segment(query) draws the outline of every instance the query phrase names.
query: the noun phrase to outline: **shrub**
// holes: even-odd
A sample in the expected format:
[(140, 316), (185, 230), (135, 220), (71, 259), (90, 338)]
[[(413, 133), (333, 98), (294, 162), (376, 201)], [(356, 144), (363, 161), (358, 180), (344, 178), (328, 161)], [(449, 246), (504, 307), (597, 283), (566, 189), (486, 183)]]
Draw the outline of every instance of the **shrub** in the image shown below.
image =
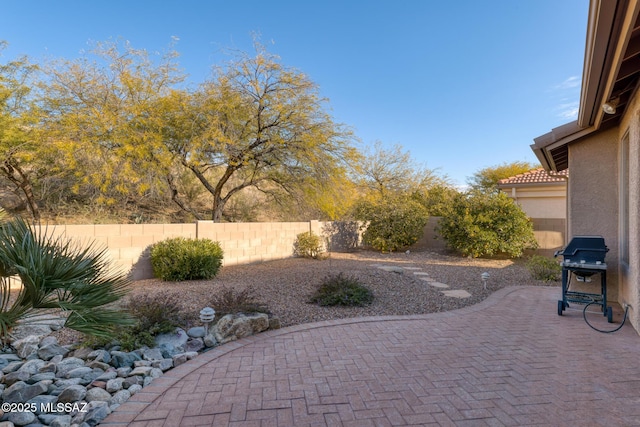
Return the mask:
[(546, 257), (538, 255), (534, 255), (529, 258), (526, 265), (533, 279), (548, 282), (561, 280), (562, 268), (560, 264), (556, 260)]
[(215, 309), (217, 319), (227, 314), (246, 313), (244, 314), (255, 313), (269, 313), (268, 307), (261, 303), (255, 293), (255, 289), (251, 286), (247, 286), (241, 290), (237, 290), (229, 287), (222, 287), (219, 292), (214, 295), (208, 302), (209, 306)]
[[(131, 318), (111, 305), (128, 293), (130, 283), (124, 274), (114, 273), (109, 262), (106, 249), (98, 249), (92, 244), (82, 247), (61, 237), (54, 237), (44, 228), (33, 227), (19, 217), (9, 218), (0, 209), (0, 337), (6, 343), (13, 328), (20, 323), (27, 323), (40, 313), (52, 313), (67, 314), (64, 326), (89, 335), (110, 337), (118, 326), (131, 324)], [(20, 291), (12, 293), (10, 287), (12, 275), (17, 275), (22, 283)]]
[(294, 243), (294, 252), (296, 256), (308, 258), (318, 259), (324, 251), (323, 243), (321, 237), (317, 235), (314, 232), (310, 231), (298, 234)]
[(223, 258), (223, 251), (218, 243), (208, 239), (190, 239), (179, 237), (164, 240), (154, 245), (151, 250), (151, 262), (154, 275), (166, 281), (174, 281), (208, 279), (215, 277), (221, 266)]
[(363, 234), (363, 242), (382, 252), (391, 252), (415, 244), (423, 234), (424, 228), (428, 220), (428, 214), (425, 208), (418, 202), (408, 197), (393, 197), (378, 200), (374, 202), (368, 201), (360, 202), (356, 207), (355, 214), (356, 218), (364, 223), (366, 228)]
[(118, 329), (113, 339), (89, 339), (84, 343), (91, 347), (104, 347), (111, 342), (116, 342), (125, 351), (131, 351), (145, 346), (153, 347), (156, 335), (173, 332), (177, 326), (185, 326), (186, 321), (181, 314), (180, 298), (178, 294), (167, 292), (161, 292), (156, 294), (131, 296), (122, 306), (131, 314), (135, 321), (133, 325)]
[(450, 247), (465, 256), (475, 257), (502, 254), (507, 254), (513, 257), (520, 257), (526, 248), (537, 248), (532, 224), (520, 207), (504, 193), (485, 193), (474, 191), (469, 193), (462, 193), (455, 197), (449, 214), (441, 219), (439, 226), (440, 235), (445, 239)]
[(136, 327), (142, 330), (150, 331), (152, 335), (170, 332), (177, 326), (184, 326), (185, 320), (181, 314), (180, 295), (166, 291), (155, 294), (142, 294), (129, 297), (124, 306), (137, 321)]
[(309, 303), (316, 303), (322, 306), (363, 306), (368, 305), (373, 302), (374, 296), (370, 289), (360, 283), (357, 278), (349, 276), (344, 276), (341, 272), (337, 275), (331, 275), (327, 276), (310, 299)]

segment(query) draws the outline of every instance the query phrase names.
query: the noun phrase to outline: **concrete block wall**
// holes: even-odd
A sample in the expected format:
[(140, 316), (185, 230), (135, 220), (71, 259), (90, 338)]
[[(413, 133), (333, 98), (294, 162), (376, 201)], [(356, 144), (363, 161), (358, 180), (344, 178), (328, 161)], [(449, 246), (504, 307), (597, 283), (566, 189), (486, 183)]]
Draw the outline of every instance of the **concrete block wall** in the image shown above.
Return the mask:
[(297, 235), (311, 230), (320, 236), (319, 221), (297, 222), (241, 223), (215, 223), (211, 221), (197, 221), (197, 238), (207, 238), (219, 242), (224, 252), (224, 265), (231, 265), (252, 263), (285, 258), (293, 256), (293, 245)]
[(167, 238), (175, 237), (196, 238), (196, 224), (97, 224), (95, 225), (65, 225), (47, 226), (44, 232), (67, 239), (84, 247), (93, 242), (98, 249), (105, 248), (113, 265), (114, 269), (130, 274), (134, 280), (153, 277), (149, 256), (149, 250), (151, 245)]
[(99, 225), (59, 225), (46, 227), (43, 231), (51, 235), (63, 237), (83, 246), (93, 243), (100, 249), (106, 248), (115, 269), (127, 273), (134, 280), (152, 278), (153, 274), (150, 261), (150, 248), (153, 244), (168, 238), (176, 237), (193, 238), (207, 238), (219, 242), (224, 252), (224, 265), (244, 264), (291, 257), (293, 253), (293, 245), (297, 235), (304, 232), (312, 231), (321, 236), (325, 223), (319, 221), (271, 223), (215, 223), (211, 221), (199, 221), (194, 224), (121, 224)]

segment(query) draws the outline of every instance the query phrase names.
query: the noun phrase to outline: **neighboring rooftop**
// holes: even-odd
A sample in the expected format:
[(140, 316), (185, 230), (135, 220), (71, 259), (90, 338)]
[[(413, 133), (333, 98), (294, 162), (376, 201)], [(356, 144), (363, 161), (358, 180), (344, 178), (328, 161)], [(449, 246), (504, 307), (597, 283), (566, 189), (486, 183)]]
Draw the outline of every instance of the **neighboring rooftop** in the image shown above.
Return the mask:
[(568, 177), (568, 169), (563, 170), (563, 171), (550, 174), (546, 172), (544, 168), (539, 168), (528, 172), (500, 180), (498, 183), (499, 186), (504, 186), (528, 184), (546, 184), (563, 183)]

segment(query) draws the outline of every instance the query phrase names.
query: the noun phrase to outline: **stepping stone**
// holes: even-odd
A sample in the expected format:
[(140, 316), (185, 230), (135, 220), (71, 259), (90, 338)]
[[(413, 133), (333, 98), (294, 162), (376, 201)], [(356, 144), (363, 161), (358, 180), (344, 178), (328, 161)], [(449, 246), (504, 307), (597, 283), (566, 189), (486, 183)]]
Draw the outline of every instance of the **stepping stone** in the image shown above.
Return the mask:
[(424, 276), (428, 276), (429, 274), (430, 273), (420, 271), (416, 271), (412, 273), (415, 275)]
[(431, 282), (433, 282), (433, 279), (429, 277), (426, 277), (422, 276), (424, 277), (419, 277), (420, 280), (430, 283)]
[[(428, 283), (432, 286), (438, 288), (449, 288), (449, 286), (445, 284), (433, 281), (433, 282)], [(450, 292), (449, 290), (448, 292)]]
[(450, 290), (448, 291), (442, 291), (445, 296), (457, 298), (467, 298), (473, 296), (465, 290)]
[(401, 267), (391, 266), (386, 266), (382, 265), (377, 267), (385, 271), (397, 273), (403, 273), (404, 271), (405, 270)]
[[(421, 268), (419, 267), (402, 267), (406, 270), (421, 270)], [(416, 273), (415, 273), (413, 274), (418, 274)]]

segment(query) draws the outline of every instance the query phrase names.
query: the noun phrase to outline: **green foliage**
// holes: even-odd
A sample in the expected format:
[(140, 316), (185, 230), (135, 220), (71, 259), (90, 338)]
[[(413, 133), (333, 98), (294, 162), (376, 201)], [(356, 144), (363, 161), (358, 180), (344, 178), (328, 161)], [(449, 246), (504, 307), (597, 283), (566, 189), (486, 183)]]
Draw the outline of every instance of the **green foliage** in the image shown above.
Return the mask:
[(453, 201), (459, 193), (456, 189), (448, 185), (434, 185), (426, 190), (414, 193), (412, 197), (424, 206), (430, 216), (435, 216), (442, 217), (448, 215), (449, 212), (453, 204)]
[(300, 257), (318, 259), (324, 252), (324, 245), (321, 237), (317, 235), (312, 231), (311, 231), (298, 234), (294, 243), (294, 254)]
[(166, 281), (175, 281), (209, 279), (215, 277), (221, 266), (223, 258), (223, 251), (218, 243), (208, 239), (190, 239), (179, 237), (164, 240), (155, 244), (151, 249), (151, 262), (154, 275)]
[(560, 264), (556, 260), (546, 257), (538, 255), (534, 255), (529, 258), (526, 265), (533, 279), (548, 282), (561, 280), (562, 268)]
[[(45, 228), (29, 225), (21, 218), (8, 218), (2, 213), (0, 221), (0, 335), (3, 340), (7, 339), (13, 327), (22, 322), (27, 322), (34, 316), (44, 313), (68, 314), (64, 326), (91, 335), (109, 337), (117, 327), (130, 324), (132, 319), (111, 305), (125, 295), (129, 288), (129, 283), (124, 274), (113, 272), (107, 260), (106, 249), (98, 250), (93, 244), (83, 248), (59, 237), (53, 237), (47, 233)], [(23, 287), (14, 295), (10, 293), (10, 276), (18, 276)]]
[(484, 191), (493, 191), (497, 190), (498, 181), (507, 178), (527, 172), (540, 166), (534, 164), (522, 161), (516, 161), (511, 163), (505, 163), (495, 166), (482, 169), (475, 173), (469, 181), (469, 185), (475, 190)]
[(378, 199), (374, 201), (362, 201), (356, 205), (355, 212), (356, 219), (365, 223), (366, 229), (363, 234), (363, 242), (382, 252), (391, 252), (411, 245), (418, 241), (423, 234), (423, 230), (428, 220), (428, 214), (425, 208), (418, 202), (408, 197), (390, 197)]
[(269, 313), (268, 307), (259, 301), (255, 290), (252, 286), (248, 286), (240, 290), (228, 287), (223, 287), (209, 300), (207, 305), (215, 309), (216, 313), (216, 318), (220, 318), (227, 314), (246, 313), (244, 314), (255, 313)]
[(475, 191), (458, 195), (454, 200), (451, 212), (440, 221), (439, 231), (450, 247), (464, 255), (472, 257), (489, 256), (499, 254), (507, 254), (513, 257), (520, 257), (525, 249), (537, 247), (532, 224), (520, 207), (503, 193), (485, 193)]
[(349, 276), (344, 276), (341, 272), (337, 275), (330, 275), (326, 277), (316, 291), (311, 297), (309, 302), (318, 304), (321, 306), (365, 306), (370, 304), (374, 301), (374, 296), (371, 290), (359, 282), (357, 278)]

